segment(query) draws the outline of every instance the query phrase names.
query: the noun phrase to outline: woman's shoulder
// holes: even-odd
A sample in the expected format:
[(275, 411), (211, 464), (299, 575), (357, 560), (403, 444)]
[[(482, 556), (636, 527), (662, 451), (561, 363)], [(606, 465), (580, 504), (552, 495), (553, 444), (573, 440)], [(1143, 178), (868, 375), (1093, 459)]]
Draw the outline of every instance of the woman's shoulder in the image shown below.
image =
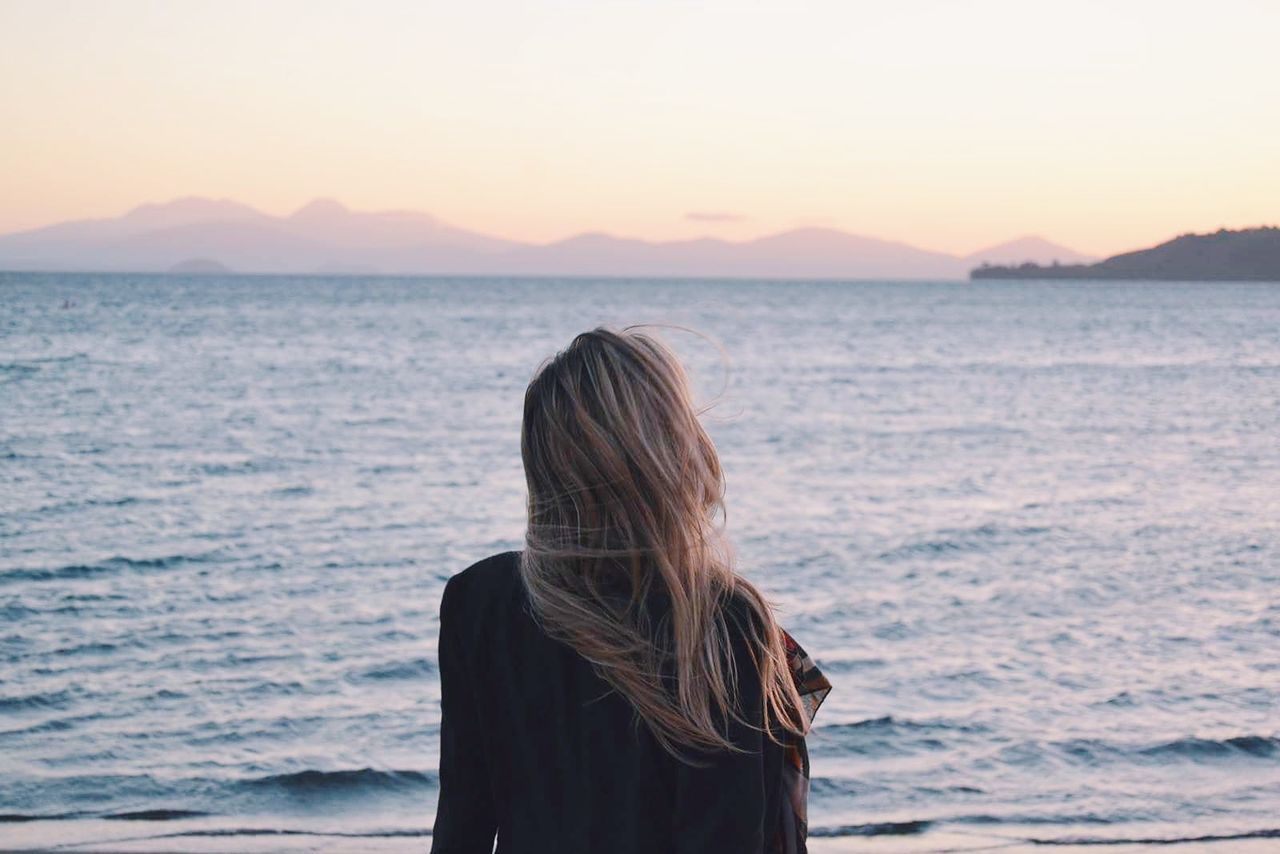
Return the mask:
[(753, 674), (759, 667), (760, 645), (765, 642), (767, 624), (759, 610), (760, 604), (745, 591), (735, 590), (723, 597), (721, 606), (729, 647), (728, 651), (734, 661), (735, 668), (739, 670), (749, 666)]
[(764, 628), (764, 622), (759, 609), (762, 604), (744, 590), (738, 587), (725, 595), (721, 601), (723, 612), (732, 630), (738, 632), (756, 635), (761, 634)]
[(450, 577), (445, 584), (440, 610), (474, 607), (482, 602), (509, 591), (518, 583), (520, 551), (513, 550), (494, 554), (477, 561)]

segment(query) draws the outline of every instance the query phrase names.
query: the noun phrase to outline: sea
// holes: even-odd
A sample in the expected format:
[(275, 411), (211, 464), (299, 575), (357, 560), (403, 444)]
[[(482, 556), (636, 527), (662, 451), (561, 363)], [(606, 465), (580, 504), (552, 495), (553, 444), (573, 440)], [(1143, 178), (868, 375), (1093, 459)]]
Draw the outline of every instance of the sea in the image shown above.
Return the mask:
[(958, 850), (954, 840), (1032, 845), (1165, 843), (1280, 844), (1280, 284), (1056, 281), (935, 282), (188, 276), (0, 273), (0, 846), (129, 851), (247, 850), (255, 845), (323, 850), (427, 850), (437, 793), (439, 686), (435, 658), (440, 594), (447, 578), (487, 555), (522, 546), (525, 491), (518, 443), (523, 393), (537, 366), (585, 329), (646, 323), (681, 354), (726, 471), (726, 527), (742, 574), (760, 587), (835, 687), (814, 720), (809, 828), (815, 846), (893, 838), (897, 850)]

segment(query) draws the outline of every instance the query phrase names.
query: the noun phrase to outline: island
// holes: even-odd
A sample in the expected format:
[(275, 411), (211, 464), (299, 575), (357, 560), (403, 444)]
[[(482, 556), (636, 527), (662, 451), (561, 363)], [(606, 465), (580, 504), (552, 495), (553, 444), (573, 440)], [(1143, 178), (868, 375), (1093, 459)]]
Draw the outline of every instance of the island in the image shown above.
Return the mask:
[(191, 258), (170, 266), (167, 272), (174, 274), (197, 275), (220, 275), (229, 274), (234, 272), (225, 265), (215, 260), (204, 258)]
[(1054, 264), (1046, 266), (1032, 263), (1017, 265), (983, 265), (970, 271), (970, 279), (1104, 279), (1186, 281), (1280, 281), (1280, 227), (1259, 227), (1239, 230), (1222, 229), (1207, 234), (1184, 234), (1152, 248), (1115, 255), (1093, 264)]

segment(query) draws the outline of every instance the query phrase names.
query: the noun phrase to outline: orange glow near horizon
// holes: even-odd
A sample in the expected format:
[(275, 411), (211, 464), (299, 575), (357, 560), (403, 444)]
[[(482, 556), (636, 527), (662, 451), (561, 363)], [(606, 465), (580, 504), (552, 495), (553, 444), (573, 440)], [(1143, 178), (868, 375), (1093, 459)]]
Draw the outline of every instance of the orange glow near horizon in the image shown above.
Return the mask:
[(421, 209), (462, 228), (541, 243), (589, 230), (653, 239), (711, 236), (743, 239), (799, 226), (820, 225), (960, 254), (1031, 232), (1098, 256), (1149, 245), (1182, 233), (1280, 222), (1280, 4), (1229, 0), (1211, 8), (1191, 2), (931, 2), (579, 3), (277, 2), (60, 4), (0, 1), (0, 234), (69, 219), (117, 215), (139, 204), (190, 195), (232, 198), (273, 214), (286, 214), (316, 196), (333, 196), (356, 210)]

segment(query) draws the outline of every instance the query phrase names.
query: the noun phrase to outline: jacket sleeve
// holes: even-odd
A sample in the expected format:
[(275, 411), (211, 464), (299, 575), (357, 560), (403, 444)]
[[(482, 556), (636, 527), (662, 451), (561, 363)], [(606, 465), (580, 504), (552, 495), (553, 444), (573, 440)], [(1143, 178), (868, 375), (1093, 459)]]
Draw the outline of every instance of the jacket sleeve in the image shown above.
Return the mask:
[(497, 824), (487, 768), (482, 730), (473, 678), (465, 663), (464, 650), (457, 623), (462, 616), (459, 609), (457, 576), (447, 583), (441, 600), (438, 651), (438, 667), (441, 689), (439, 795), (432, 837), (431, 854), (492, 854)]
[(729, 628), (743, 716), (750, 725), (730, 719), (725, 731), (732, 743), (746, 752), (704, 751), (695, 754), (703, 766), (677, 761), (674, 821), (675, 850), (679, 854), (705, 854), (713, 851), (728, 854), (760, 854), (765, 851), (766, 801), (762, 692), (759, 674), (738, 627), (730, 619)]

